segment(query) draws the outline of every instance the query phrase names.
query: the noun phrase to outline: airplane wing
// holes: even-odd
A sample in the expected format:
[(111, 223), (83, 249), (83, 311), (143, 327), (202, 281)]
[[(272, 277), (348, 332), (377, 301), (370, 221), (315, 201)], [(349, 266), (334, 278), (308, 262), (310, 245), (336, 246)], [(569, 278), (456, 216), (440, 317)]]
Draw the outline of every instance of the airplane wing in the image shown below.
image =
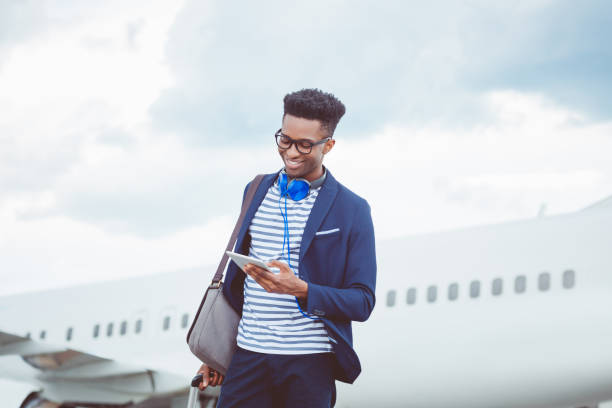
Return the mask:
[(17, 381), (22, 384), (30, 386), (31, 392), (23, 396), (24, 400), (30, 394), (35, 393), (41, 398), (57, 402), (79, 402), (115, 404), (137, 403), (152, 397), (187, 391), (188, 385), (184, 377), (173, 374), (122, 363), (77, 350), (40, 342), (5, 332), (0, 330), (0, 389), (10, 381)]

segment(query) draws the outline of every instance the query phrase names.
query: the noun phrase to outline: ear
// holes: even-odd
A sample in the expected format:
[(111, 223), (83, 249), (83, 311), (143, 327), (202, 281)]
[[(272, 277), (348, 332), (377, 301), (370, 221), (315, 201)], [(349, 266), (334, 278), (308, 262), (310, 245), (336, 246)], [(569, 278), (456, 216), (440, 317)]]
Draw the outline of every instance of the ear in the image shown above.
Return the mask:
[(335, 139), (331, 139), (325, 143), (324, 146), (323, 150), (323, 154), (326, 154), (334, 147), (335, 143)]

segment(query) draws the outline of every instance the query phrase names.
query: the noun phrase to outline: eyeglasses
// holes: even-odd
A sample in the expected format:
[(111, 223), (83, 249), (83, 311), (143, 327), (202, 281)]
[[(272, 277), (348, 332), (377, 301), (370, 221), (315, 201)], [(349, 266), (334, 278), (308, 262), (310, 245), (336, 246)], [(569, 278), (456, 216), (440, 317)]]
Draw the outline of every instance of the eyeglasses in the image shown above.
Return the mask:
[(277, 144), (280, 149), (285, 150), (289, 149), (294, 143), (299, 153), (304, 154), (309, 154), (312, 150), (313, 146), (325, 143), (331, 139), (331, 137), (327, 137), (317, 142), (313, 142), (307, 139), (293, 139), (286, 135), (282, 133), (282, 128), (275, 133), (275, 139)]

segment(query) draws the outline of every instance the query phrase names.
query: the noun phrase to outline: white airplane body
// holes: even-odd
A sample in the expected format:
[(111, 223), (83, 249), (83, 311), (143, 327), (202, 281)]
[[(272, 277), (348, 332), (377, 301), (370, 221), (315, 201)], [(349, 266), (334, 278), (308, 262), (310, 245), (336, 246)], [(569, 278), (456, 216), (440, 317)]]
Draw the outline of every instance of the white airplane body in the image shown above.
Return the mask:
[[(338, 394), (337, 407), (575, 407), (592, 405), (612, 399), (612, 292), (612, 203), (608, 200), (580, 212), (563, 215), (378, 242), (377, 253), (378, 267), (377, 304), (368, 322), (354, 324), (354, 344), (362, 363), (362, 373), (353, 386), (337, 382)], [(185, 336), (214, 268), (194, 270), (0, 298), (0, 398), (3, 407), (17, 407), (30, 394), (29, 407), (43, 406), (44, 401), (119, 404), (133, 402), (144, 408), (170, 396), (185, 398), (189, 381), (200, 364), (186, 347)]]

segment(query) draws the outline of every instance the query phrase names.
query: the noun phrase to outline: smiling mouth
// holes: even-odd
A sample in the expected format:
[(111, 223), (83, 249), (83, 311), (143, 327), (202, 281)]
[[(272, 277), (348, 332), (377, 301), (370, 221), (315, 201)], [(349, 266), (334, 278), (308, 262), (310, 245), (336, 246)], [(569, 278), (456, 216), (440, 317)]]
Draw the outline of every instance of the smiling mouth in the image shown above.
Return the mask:
[(286, 163), (292, 166), (297, 166), (302, 164), (304, 162), (300, 161), (295, 161), (288, 159), (286, 159)]

